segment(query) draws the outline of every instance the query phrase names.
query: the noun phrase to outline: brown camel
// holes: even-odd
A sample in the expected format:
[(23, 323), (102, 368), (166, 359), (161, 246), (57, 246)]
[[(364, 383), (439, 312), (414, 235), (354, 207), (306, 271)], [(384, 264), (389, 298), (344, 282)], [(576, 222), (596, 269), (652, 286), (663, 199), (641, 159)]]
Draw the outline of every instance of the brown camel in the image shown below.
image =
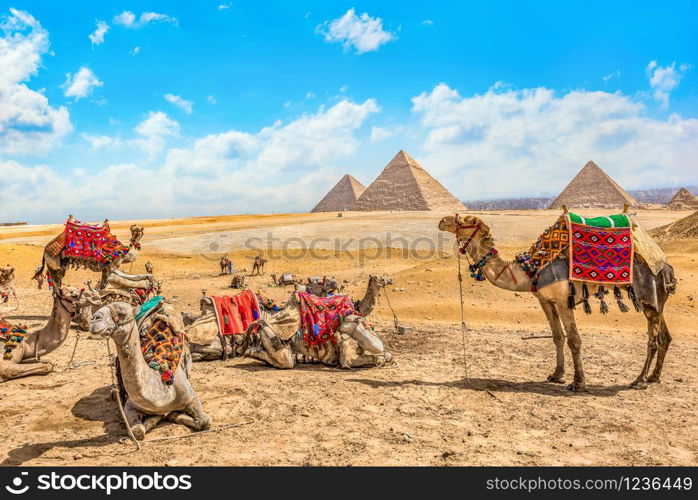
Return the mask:
[(43, 328), (26, 334), (22, 342), (16, 343), (14, 347), (7, 346), (7, 339), (0, 336), (0, 352), (4, 352), (10, 359), (0, 359), (0, 382), (32, 375), (44, 375), (50, 373), (53, 369), (52, 363), (39, 360), (41, 357), (55, 350), (63, 344), (69, 332), (71, 320), (77, 309), (85, 305), (86, 301), (82, 291), (76, 288), (65, 286), (54, 288), (53, 297), (53, 307), (49, 321)]
[(255, 271), (258, 275), (264, 274), (264, 266), (268, 261), (260, 256), (256, 256), (253, 263), (253, 268), (251, 274), (249, 275), (255, 275)]
[(220, 275), (224, 275), (229, 274), (229, 268), (230, 260), (226, 257), (228, 256), (223, 256), (220, 261), (219, 263), (221, 270)]
[[(640, 374), (630, 387), (638, 389), (646, 388), (648, 382), (659, 382), (665, 355), (672, 339), (663, 316), (664, 306), (669, 294), (674, 292), (676, 284), (672, 267), (668, 263), (655, 275), (641, 257), (636, 252), (633, 269), (633, 286), (636, 306), (645, 314), (648, 324), (648, 340), (647, 356)], [(574, 380), (568, 387), (571, 391), (586, 391), (586, 384), (581, 355), (581, 340), (575, 320), (575, 310), (569, 307), (569, 298), (575, 305), (584, 301), (581, 294), (571, 295), (568, 277), (568, 261), (564, 258), (558, 258), (542, 269), (557, 276), (556, 280), (532, 293), (538, 299), (550, 325), (557, 354), (556, 368), (548, 378), (549, 382), (564, 383), (564, 343), (566, 334), (574, 365)], [(516, 261), (503, 260), (494, 248), (494, 241), (489, 228), (482, 220), (474, 216), (461, 217), (457, 215), (445, 217), (439, 222), (439, 229), (456, 235), (470, 260), (481, 265), (482, 273), (487, 280), (496, 286), (511, 291), (532, 292), (532, 280)], [(601, 296), (598, 285), (588, 284), (589, 295)], [(651, 375), (647, 376), (655, 354), (657, 358), (654, 370)]]
[[(44, 252), (41, 266), (37, 268), (34, 278), (40, 283), (38, 276), (42, 275), (45, 266), (47, 269), (47, 273), (56, 287), (60, 287), (64, 276), (70, 264), (70, 259), (65, 258), (63, 248), (58, 252), (54, 252), (54, 247), (57, 243), (60, 244), (60, 239), (64, 236), (60, 235), (46, 245)], [(129, 245), (125, 254), (121, 255), (105, 265), (101, 266), (94, 263), (83, 262), (87, 266), (92, 270), (102, 274), (100, 283), (101, 287), (106, 285), (107, 278), (111, 271), (118, 268), (123, 263), (130, 263), (136, 261), (140, 252), (140, 241), (144, 232), (143, 227), (134, 224), (130, 228), (131, 236)], [(103, 224), (108, 224), (107, 219)]]

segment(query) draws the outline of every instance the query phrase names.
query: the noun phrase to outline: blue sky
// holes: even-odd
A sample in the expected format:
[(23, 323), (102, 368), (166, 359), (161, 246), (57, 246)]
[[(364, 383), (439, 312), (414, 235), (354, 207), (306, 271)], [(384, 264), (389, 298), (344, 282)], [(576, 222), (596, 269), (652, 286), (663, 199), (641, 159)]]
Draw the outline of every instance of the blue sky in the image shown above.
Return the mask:
[(368, 185), (397, 151), (403, 147), (458, 197), (468, 199), (557, 193), (586, 161), (593, 159), (628, 189), (698, 183), (698, 67), (698, 2), (338, 2), (201, 1), (49, 2), (0, 2), (0, 183), (5, 199), (0, 218), (56, 223), (70, 213), (88, 219), (298, 211), (308, 210), (347, 171)]

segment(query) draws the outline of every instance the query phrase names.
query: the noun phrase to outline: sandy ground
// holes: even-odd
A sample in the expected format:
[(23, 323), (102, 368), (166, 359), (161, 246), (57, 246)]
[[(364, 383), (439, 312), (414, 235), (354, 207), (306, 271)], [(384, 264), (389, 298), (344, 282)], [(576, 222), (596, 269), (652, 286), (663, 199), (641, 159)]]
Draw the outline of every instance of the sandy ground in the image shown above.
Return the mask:
[[(104, 341), (80, 339), (76, 355), (77, 369), (65, 370), (77, 333), (73, 330), (65, 344), (45, 358), (58, 366), (55, 374), (0, 383), (0, 415), (13, 426), (0, 444), (0, 465), (162, 465), (166, 463), (181, 465), (507, 465), (621, 465), (695, 465), (698, 461), (697, 377), (698, 343), (694, 297), (698, 296), (698, 240), (662, 244), (679, 278), (679, 292), (669, 300), (666, 317), (674, 339), (667, 358), (662, 383), (641, 391), (627, 390), (644, 360), (646, 340), (644, 317), (635, 313), (621, 314), (613, 307), (609, 315), (578, 316), (583, 339), (583, 354), (590, 394), (572, 394), (562, 386), (543, 382), (554, 366), (554, 350), (551, 339), (521, 340), (522, 335), (548, 332), (545, 318), (532, 295), (507, 293), (487, 283), (465, 282), (465, 307), (470, 329), (465, 338), (470, 380), (465, 378), (455, 261), (450, 252), (451, 239), (436, 230), (439, 213), (350, 213), (339, 219), (335, 214), (240, 216), (144, 221), (143, 256), (125, 272), (143, 272), (143, 263), (150, 259), (168, 297), (176, 297), (194, 313), (202, 288), (211, 294), (228, 293), (229, 278), (218, 276), (218, 260), (224, 251), (232, 257), (238, 269), (251, 269), (251, 258), (273, 238), (265, 276), (250, 278), (250, 286), (282, 301), (291, 290), (270, 286), (269, 273), (289, 272), (305, 276), (328, 274), (346, 281), (347, 292), (360, 298), (369, 273), (390, 273), (396, 284), (387, 292), (402, 324), (413, 326), (415, 332), (401, 336), (391, 332), (391, 312), (383, 297), (372, 319), (397, 360), (391, 367), (347, 370), (304, 364), (291, 371), (278, 371), (246, 358), (195, 364), (192, 383), (216, 426), (240, 422), (240, 427), (193, 436), (183, 427), (165, 423), (149, 433), (141, 453), (124, 441), (117, 408), (108, 398), (111, 380)], [(41, 258), (41, 246), (60, 230), (60, 226), (0, 227), (0, 265), (15, 265), (21, 308), (7, 317), (35, 328), (46, 322), (51, 297), (28, 279)], [(505, 257), (527, 248), (558, 213), (547, 211), (482, 212)], [(688, 212), (640, 211), (638, 218), (648, 230), (684, 217)], [(66, 282), (78, 285), (95, 274), (70, 271)], [(111, 223), (116, 234), (126, 240), (131, 221)], [(148, 439), (188, 435), (183, 439), (148, 443)], [(404, 240), (413, 251), (403, 252)], [(568, 355), (568, 379), (572, 370)]]

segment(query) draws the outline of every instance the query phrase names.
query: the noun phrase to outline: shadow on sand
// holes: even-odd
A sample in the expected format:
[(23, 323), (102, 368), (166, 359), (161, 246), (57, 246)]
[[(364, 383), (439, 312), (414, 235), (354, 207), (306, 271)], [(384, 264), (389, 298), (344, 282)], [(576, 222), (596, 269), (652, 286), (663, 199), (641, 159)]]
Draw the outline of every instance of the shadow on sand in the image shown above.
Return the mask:
[(424, 381), (416, 379), (398, 380), (351, 379), (346, 381), (364, 384), (376, 388), (392, 388), (410, 385), (432, 387), (448, 387), (479, 391), (490, 391), (494, 393), (531, 393), (559, 397), (573, 397), (587, 395), (605, 397), (611, 397), (622, 391), (631, 390), (628, 385), (614, 385), (610, 386), (588, 385), (588, 393), (576, 393), (568, 390), (566, 384), (557, 384), (546, 382), (529, 381), (525, 382), (516, 382), (498, 379), (484, 378), (470, 378), (470, 384), (466, 378), (443, 382)]
[[(80, 399), (71, 409), (71, 413), (76, 417), (83, 420), (103, 422), (104, 435), (82, 439), (37, 443), (28, 443), (9, 451), (7, 458), (2, 462), (0, 466), (16, 466), (39, 457), (49, 450), (56, 448), (104, 447), (118, 442), (124, 437), (124, 433), (116, 403), (111, 401), (111, 386), (105, 386), (96, 389), (91, 394)], [(126, 454), (131, 452), (127, 451), (118, 454)]]

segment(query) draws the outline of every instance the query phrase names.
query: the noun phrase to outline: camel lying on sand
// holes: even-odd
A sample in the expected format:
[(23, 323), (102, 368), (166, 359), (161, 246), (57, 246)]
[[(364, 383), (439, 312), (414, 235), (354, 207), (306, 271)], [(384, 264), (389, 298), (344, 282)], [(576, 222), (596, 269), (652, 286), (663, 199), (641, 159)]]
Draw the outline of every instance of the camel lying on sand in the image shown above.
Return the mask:
[(141, 338), (131, 305), (125, 302), (115, 302), (100, 308), (94, 315), (90, 323), (91, 332), (113, 340), (116, 346), (120, 371), (120, 378), (127, 395), (127, 399), (124, 410), (135, 437), (140, 440), (144, 439), (146, 433), (165, 418), (180, 424), (186, 425), (196, 430), (204, 430), (210, 428), (211, 418), (205, 414), (201, 403), (190, 383), (189, 377), (192, 361), (186, 342), (183, 343), (180, 364), (170, 384), (164, 383), (160, 372), (151, 368), (144, 358), (141, 347)]
[[(214, 310), (214, 305), (209, 297), (202, 297), (200, 301), (200, 316), (196, 317), (186, 314), (184, 319), (192, 353), (193, 361), (216, 360), (231, 356), (244, 354), (242, 347), (242, 336), (234, 335), (231, 340), (234, 346), (227, 343), (224, 350), (222, 343), (222, 338)], [(371, 314), (377, 303), (382, 289), (386, 286), (393, 284), (392, 279), (388, 276), (370, 275), (364, 297), (355, 302), (355, 308), (360, 315), (365, 317)], [(279, 312), (272, 309), (266, 309), (262, 300), (259, 300), (260, 306), (263, 315), (262, 320)], [(299, 360), (304, 359), (299, 356)]]
[[(0, 383), (11, 379), (35, 375), (46, 375), (53, 370), (53, 363), (40, 360), (41, 357), (55, 350), (63, 344), (69, 332), (71, 320), (77, 309), (87, 304), (83, 291), (72, 287), (64, 286), (59, 288), (55, 288), (53, 294), (53, 305), (49, 321), (43, 328), (26, 334), (11, 335), (12, 332), (7, 332), (4, 337), (0, 333), (0, 352), (5, 353), (0, 361)], [(15, 341), (10, 340), (9, 336), (15, 336)], [(8, 340), (14, 344), (8, 346)], [(24, 338), (18, 341), (19, 336)]]
[(241, 347), (245, 356), (262, 361), (276, 368), (285, 369), (293, 368), (300, 357), (332, 366), (347, 368), (370, 366), (381, 366), (392, 361), (392, 354), (386, 350), (382, 341), (366, 323), (365, 318), (356, 314), (344, 315), (337, 329), (333, 334), (333, 340), (316, 345), (308, 345), (301, 332), (301, 311), (300, 292), (294, 292), (283, 310), (270, 319), (257, 321), (247, 330)]
[[(675, 291), (676, 282), (672, 266), (665, 263), (656, 275), (636, 252), (632, 271), (635, 300), (647, 319), (649, 339), (645, 363), (640, 374), (632, 384), (632, 388), (645, 388), (648, 382), (659, 382), (665, 355), (672, 339), (663, 316), (664, 307), (669, 295)], [(584, 302), (582, 294), (572, 295), (569, 280), (568, 259), (558, 257), (547, 266), (553, 274), (564, 278), (536, 290), (533, 294), (538, 299), (550, 325), (557, 354), (556, 368), (547, 381), (564, 384), (564, 354), (565, 332), (574, 363), (574, 380), (568, 387), (571, 391), (586, 391), (586, 384), (581, 355), (581, 340), (575, 320), (575, 310), (569, 306)], [(474, 216), (456, 216), (443, 217), (439, 224), (439, 230), (455, 233), (468, 257), (480, 268), (484, 278), (496, 286), (511, 291), (532, 292), (532, 280), (517, 261), (504, 261), (494, 247), (494, 241), (489, 228), (482, 220)], [(597, 284), (588, 283), (588, 295), (603, 297), (604, 293)], [(657, 357), (656, 365), (651, 376), (646, 377), (656, 353)]]

